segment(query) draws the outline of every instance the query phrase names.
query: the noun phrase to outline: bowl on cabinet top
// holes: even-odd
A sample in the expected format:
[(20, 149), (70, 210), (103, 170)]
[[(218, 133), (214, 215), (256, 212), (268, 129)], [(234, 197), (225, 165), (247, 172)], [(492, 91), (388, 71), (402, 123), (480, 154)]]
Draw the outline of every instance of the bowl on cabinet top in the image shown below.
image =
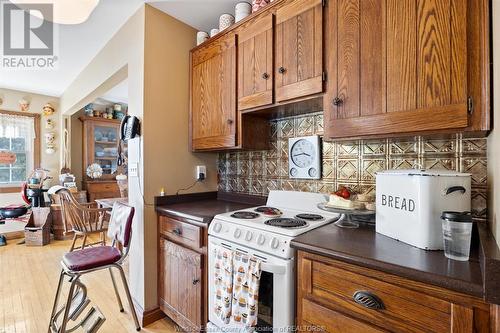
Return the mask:
[(235, 23), (235, 19), (233, 15), (225, 13), (226, 14), (222, 14), (219, 19), (219, 31), (222, 31), (230, 26)]

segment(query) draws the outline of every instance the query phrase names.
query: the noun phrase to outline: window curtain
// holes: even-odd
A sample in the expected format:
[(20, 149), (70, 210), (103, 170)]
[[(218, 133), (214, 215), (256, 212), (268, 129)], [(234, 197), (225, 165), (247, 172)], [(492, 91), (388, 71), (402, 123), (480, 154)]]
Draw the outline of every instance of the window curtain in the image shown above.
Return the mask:
[(27, 117), (15, 115), (0, 114), (0, 137), (11, 138), (24, 138), (25, 142), (27, 165), (27, 173), (34, 168), (34, 140), (36, 137), (34, 117)]

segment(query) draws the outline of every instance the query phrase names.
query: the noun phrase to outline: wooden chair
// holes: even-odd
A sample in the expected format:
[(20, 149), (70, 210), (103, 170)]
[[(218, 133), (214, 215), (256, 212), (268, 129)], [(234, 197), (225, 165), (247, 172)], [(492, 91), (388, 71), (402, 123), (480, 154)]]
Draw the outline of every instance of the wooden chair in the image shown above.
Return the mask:
[[(98, 245), (106, 245), (106, 233), (108, 228), (110, 208), (94, 208), (92, 203), (81, 204), (76, 200), (68, 189), (61, 186), (52, 186), (48, 192), (50, 195), (57, 194), (60, 199), (61, 211), (65, 232), (74, 231), (73, 241), (69, 251), (73, 251), (78, 238), (83, 238), (82, 245), (75, 249), (83, 249), (87, 246)], [(93, 235), (99, 236), (99, 241), (91, 243), (87, 243), (87, 237)]]

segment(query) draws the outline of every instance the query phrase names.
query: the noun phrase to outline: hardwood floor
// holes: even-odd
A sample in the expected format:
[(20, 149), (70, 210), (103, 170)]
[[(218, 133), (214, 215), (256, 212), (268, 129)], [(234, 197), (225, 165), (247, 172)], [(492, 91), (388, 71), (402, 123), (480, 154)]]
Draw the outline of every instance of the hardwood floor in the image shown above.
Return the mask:
[[(49, 318), (58, 280), (60, 269), (59, 263), (64, 252), (68, 250), (70, 245), (70, 241), (51, 241), (50, 245), (42, 247), (30, 247), (15, 244), (20, 240), (10, 240), (7, 246), (0, 247), (0, 333), (26, 332), (32, 333), (47, 332)], [(136, 332), (126, 299), (125, 293), (121, 289), (121, 296), (124, 303), (125, 312), (120, 314), (108, 271), (103, 271), (83, 276), (82, 280), (88, 289), (88, 295), (93, 305), (97, 305), (107, 319), (98, 332)], [(177, 332), (176, 327), (173, 322), (168, 319), (162, 319), (142, 329), (142, 332)], [(65, 283), (63, 293), (67, 291), (69, 283)]]

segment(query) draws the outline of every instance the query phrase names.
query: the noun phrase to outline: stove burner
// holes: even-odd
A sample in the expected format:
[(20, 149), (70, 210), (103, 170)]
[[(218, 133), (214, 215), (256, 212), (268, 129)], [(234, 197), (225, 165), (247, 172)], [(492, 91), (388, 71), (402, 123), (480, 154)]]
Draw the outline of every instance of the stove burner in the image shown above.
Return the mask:
[(266, 226), (267, 225), (285, 228), (299, 228), (304, 227), (308, 224), (307, 223), (306, 221), (292, 218), (274, 218), (276, 219), (272, 219), (265, 221)]
[(263, 206), (255, 209), (255, 211), (263, 214), (269, 216), (279, 216), (283, 214), (279, 209), (273, 207)]
[(237, 211), (230, 215), (231, 217), (239, 219), (253, 219), (259, 217), (259, 214), (257, 213), (246, 211)]
[(323, 216), (316, 214), (304, 213), (302, 214), (298, 214), (294, 217), (303, 220), (318, 221), (323, 219)]

